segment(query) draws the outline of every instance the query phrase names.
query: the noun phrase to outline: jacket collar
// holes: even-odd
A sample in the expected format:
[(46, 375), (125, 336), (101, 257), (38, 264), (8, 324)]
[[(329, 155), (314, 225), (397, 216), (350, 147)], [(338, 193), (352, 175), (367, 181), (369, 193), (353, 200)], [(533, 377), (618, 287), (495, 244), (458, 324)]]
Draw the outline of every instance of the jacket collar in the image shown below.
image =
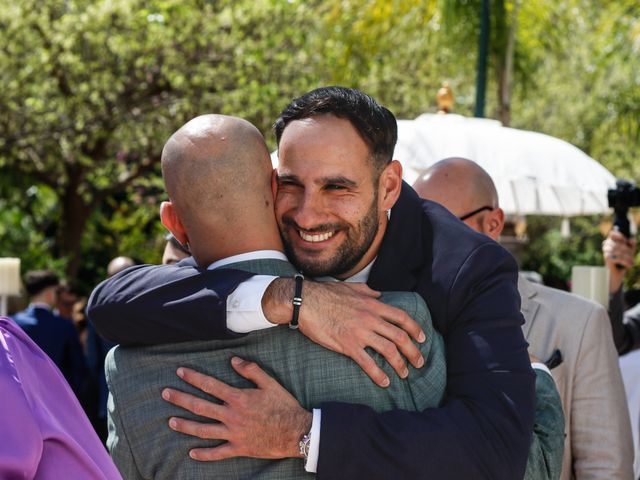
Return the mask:
[(526, 338), (527, 337), (535, 318), (538, 309), (541, 305), (535, 299), (537, 292), (533, 284), (520, 273), (518, 276), (518, 288), (521, 298), (521, 310), (525, 319), (525, 323), (523, 327), (523, 332)]
[(52, 312), (52, 307), (49, 305), (43, 302), (33, 302), (29, 304), (28, 308), (31, 310), (36, 309), (36, 308), (46, 310)]
[(370, 287), (379, 290), (411, 291), (415, 289), (418, 279), (419, 271), (424, 264), (424, 255), (426, 235), (423, 235), (423, 214), (422, 201), (411, 187), (403, 181), (399, 198), (392, 209), (392, 213), (376, 260), (373, 265), (368, 282)]

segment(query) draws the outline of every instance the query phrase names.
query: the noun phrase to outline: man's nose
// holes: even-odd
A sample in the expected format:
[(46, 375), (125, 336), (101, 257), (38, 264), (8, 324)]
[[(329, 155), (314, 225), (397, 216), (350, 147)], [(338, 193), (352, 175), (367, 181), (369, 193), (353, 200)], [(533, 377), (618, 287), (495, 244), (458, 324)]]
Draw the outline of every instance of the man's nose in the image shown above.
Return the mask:
[(299, 227), (310, 230), (314, 228), (325, 221), (326, 217), (324, 202), (318, 192), (308, 192), (308, 191), (299, 197), (299, 202), (295, 209), (294, 218), (293, 218)]

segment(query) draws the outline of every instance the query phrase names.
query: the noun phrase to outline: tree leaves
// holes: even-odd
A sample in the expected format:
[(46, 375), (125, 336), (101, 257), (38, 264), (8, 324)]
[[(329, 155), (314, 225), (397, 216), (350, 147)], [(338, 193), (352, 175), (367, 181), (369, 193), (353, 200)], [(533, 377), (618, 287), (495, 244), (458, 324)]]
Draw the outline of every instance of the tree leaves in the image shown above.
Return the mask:
[[(281, 109), (293, 98), (318, 85), (340, 84), (362, 88), (393, 110), (399, 118), (410, 118), (435, 109), (435, 94), (444, 79), (454, 88), (457, 113), (469, 114), (473, 111), (480, 0), (391, 0), (287, 0), (183, 0), (26, 0), (4, 3), (0, 11), (0, 176), (0, 219), (12, 228), (1, 230), (0, 249), (23, 254), (25, 268), (64, 264), (70, 276), (79, 272), (87, 285), (97, 282), (109, 257), (132, 252), (143, 260), (157, 261), (160, 228), (156, 214), (163, 190), (158, 166), (161, 149), (168, 136), (187, 120), (199, 114), (217, 112), (245, 117), (257, 125), (274, 148), (271, 126)], [(593, 0), (522, 2), (517, 19), (511, 116), (513, 126), (550, 133), (578, 145), (620, 176), (640, 179), (637, 157), (640, 144), (640, 7), (635, 0), (600, 3)], [(505, 0), (494, 19), (496, 47), (510, 23), (515, 1)], [(497, 111), (498, 78), (492, 68), (487, 93), (487, 113)], [(62, 235), (64, 229), (80, 224), (78, 239)], [(556, 260), (539, 255), (545, 268)], [(494, 68), (501, 59), (494, 49)], [(42, 194), (28, 196), (32, 187)], [(562, 250), (571, 262), (571, 250)]]

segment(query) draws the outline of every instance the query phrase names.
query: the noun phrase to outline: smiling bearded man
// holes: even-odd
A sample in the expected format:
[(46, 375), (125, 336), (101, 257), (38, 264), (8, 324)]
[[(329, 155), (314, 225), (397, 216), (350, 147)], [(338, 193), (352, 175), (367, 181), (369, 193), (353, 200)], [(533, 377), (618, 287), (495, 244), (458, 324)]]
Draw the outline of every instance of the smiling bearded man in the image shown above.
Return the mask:
[[(312, 428), (300, 441), (309, 448), (309, 471), (317, 471), (318, 478), (403, 478), (511, 480), (524, 477), (533, 428), (535, 377), (528, 358), (517, 289), (517, 265), (508, 252), (488, 238), (474, 232), (439, 205), (419, 199), (411, 187), (402, 182), (402, 167), (392, 156), (398, 134), (394, 114), (360, 91), (339, 87), (323, 87), (295, 99), (283, 111), (275, 126), (280, 162), (276, 180), (275, 214), (296, 265), (306, 273), (333, 275), (338, 280), (366, 282), (372, 289), (412, 291), (423, 297), (431, 311), (435, 326), (445, 339), (447, 359), (447, 395), (443, 406), (415, 412), (400, 409), (381, 413), (356, 403), (326, 402), (305, 417), (295, 429), (263, 427), (269, 422), (264, 405), (256, 396), (284, 406), (276, 415), (286, 419), (292, 414), (276, 383), (234, 393), (243, 400), (232, 406), (224, 405), (223, 429), (235, 439), (203, 453), (197, 458), (215, 460), (238, 456), (277, 458), (296, 450), (286, 442), (311, 421)], [(161, 271), (146, 266), (101, 287), (92, 300), (92, 319), (103, 333), (122, 342), (156, 343), (186, 340), (234, 338), (234, 334), (269, 327), (299, 319), (300, 332), (328, 348), (350, 356), (381, 386), (388, 386), (390, 380), (364, 349), (369, 345), (383, 354), (402, 378), (408, 376), (405, 364), (396, 354), (409, 352), (408, 360), (416, 367), (423, 364), (405, 342), (410, 337), (395, 326), (400, 325), (418, 340), (417, 331), (371, 296), (371, 290), (350, 291), (343, 283), (331, 286), (305, 280), (302, 296), (296, 294), (296, 284), (292, 278), (256, 279), (253, 287), (239, 279), (229, 280), (187, 266)], [(238, 308), (244, 308), (244, 326), (238, 329), (236, 321)], [(219, 438), (220, 428), (200, 430), (210, 438)], [(216, 388), (208, 390), (216, 397), (224, 393)]]

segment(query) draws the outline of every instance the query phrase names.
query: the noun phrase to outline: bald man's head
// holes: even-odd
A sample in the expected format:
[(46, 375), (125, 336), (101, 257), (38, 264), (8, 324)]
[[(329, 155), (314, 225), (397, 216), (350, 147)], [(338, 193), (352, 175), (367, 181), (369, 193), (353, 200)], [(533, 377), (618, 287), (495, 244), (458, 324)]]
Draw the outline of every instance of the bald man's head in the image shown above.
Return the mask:
[(171, 136), (163, 149), (161, 162), (164, 181), (172, 205), (185, 231), (194, 256), (208, 260), (212, 254), (203, 254), (203, 246), (212, 244), (211, 237), (215, 236), (216, 251), (224, 256), (233, 241), (238, 246), (256, 230), (273, 224), (273, 198), (270, 184), (272, 169), (269, 153), (261, 133), (251, 123), (239, 118), (220, 115), (204, 115), (195, 118), (187, 123)]
[(108, 277), (114, 276), (116, 274), (130, 267), (135, 265), (134, 260), (129, 257), (124, 256), (116, 257), (109, 262), (107, 269), (107, 273)]
[(504, 214), (499, 207), (497, 191), (491, 178), (486, 171), (473, 161), (462, 158), (448, 158), (434, 164), (414, 183), (413, 187), (421, 198), (431, 200), (441, 204), (457, 217), (462, 219), (472, 228), (493, 238), (497, 239), (504, 225)]

